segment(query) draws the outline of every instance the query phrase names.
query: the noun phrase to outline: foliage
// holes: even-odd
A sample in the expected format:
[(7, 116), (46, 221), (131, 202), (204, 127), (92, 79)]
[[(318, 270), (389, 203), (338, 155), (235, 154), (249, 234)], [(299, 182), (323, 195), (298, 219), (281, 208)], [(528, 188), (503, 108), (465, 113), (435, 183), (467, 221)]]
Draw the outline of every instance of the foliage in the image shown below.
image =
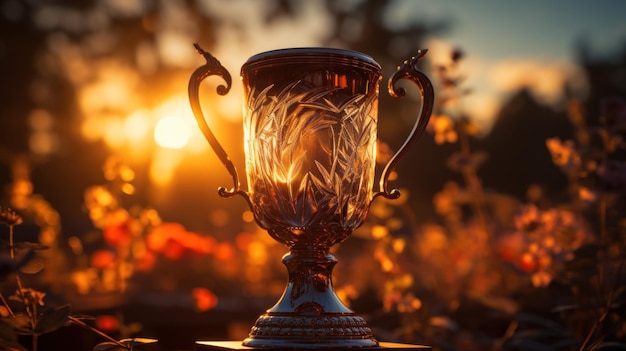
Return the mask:
[[(114, 345), (126, 350), (132, 350), (134, 346), (155, 342), (155, 340), (139, 339), (116, 341), (107, 335), (88, 325), (79, 318), (70, 315), (70, 304), (53, 307), (47, 306), (44, 300), (46, 293), (32, 288), (25, 287), (21, 278), (21, 274), (31, 274), (36, 273), (26, 268), (35, 255), (34, 250), (46, 250), (48, 248), (38, 243), (23, 242), (15, 243), (14, 238), (14, 227), (23, 223), (22, 217), (12, 210), (0, 208), (0, 223), (9, 227), (8, 255), (2, 252), (2, 269), (0, 273), (0, 281), (4, 284), (10, 276), (14, 276), (17, 289), (7, 300), (0, 291), (0, 296), (2, 315), (0, 322), (0, 348), (7, 350), (27, 350), (19, 341), (18, 335), (27, 335), (32, 337), (32, 350), (36, 351), (38, 347), (38, 338), (43, 334), (50, 333), (68, 324), (74, 323), (94, 332), (109, 340), (105, 345)], [(8, 301), (16, 301), (22, 306), (24, 312), (19, 312)], [(102, 350), (111, 348), (101, 348), (102, 343), (95, 349)]]
[[(463, 75), (460, 71), (463, 53), (457, 50), (452, 53), (449, 65), (435, 68), (440, 85), (437, 109), (428, 128), (437, 144), (450, 143), (459, 147), (446, 162), (449, 168), (459, 173), (463, 182), (449, 181), (433, 199), (433, 203), (441, 221), (417, 226), (405, 204), (386, 201), (372, 204), (369, 222), (355, 234), (374, 243), (373, 250), (383, 276), (374, 278), (387, 280), (381, 289), (384, 314), (377, 314), (373, 322), (379, 334), (391, 339), (432, 345), (437, 350), (583, 350), (622, 349), (626, 347), (626, 323), (624, 306), (626, 289), (625, 192), (624, 135), (626, 123), (626, 103), (619, 99), (606, 100), (599, 126), (587, 125), (581, 102), (572, 99), (568, 113), (576, 135), (574, 140), (547, 139), (546, 144), (554, 163), (567, 175), (569, 199), (560, 203), (553, 203), (538, 186), (530, 185), (526, 203), (510, 196), (485, 189), (479, 176), (479, 166), (488, 160), (484, 152), (472, 150), (472, 139), (480, 132), (462, 111), (462, 97), (471, 92), (463, 86)], [(358, 303), (358, 293), (348, 295), (353, 303)], [(397, 316), (401, 322), (389, 323), (388, 316)]]
[[(233, 238), (223, 241), (208, 233), (200, 233), (188, 230), (182, 223), (163, 221), (156, 209), (134, 203), (134, 170), (118, 156), (110, 156), (102, 167), (106, 183), (91, 186), (84, 191), (84, 206), (95, 230), (80, 237), (73, 237), (69, 241), (73, 256), (70, 261), (74, 263), (71, 273), (71, 279), (79, 295), (99, 294), (148, 294), (152, 292), (183, 292), (191, 302), (189, 306), (201, 312), (213, 309), (219, 303), (218, 294), (231, 294), (242, 286), (248, 286), (272, 272), (260, 272), (258, 268), (266, 264), (268, 250), (275, 250), (280, 247), (257, 228), (258, 233), (243, 231)], [(204, 285), (198, 286), (197, 276), (210, 277)], [(132, 287), (141, 286), (142, 293)], [(245, 274), (239, 273), (246, 269), (251, 271)]]

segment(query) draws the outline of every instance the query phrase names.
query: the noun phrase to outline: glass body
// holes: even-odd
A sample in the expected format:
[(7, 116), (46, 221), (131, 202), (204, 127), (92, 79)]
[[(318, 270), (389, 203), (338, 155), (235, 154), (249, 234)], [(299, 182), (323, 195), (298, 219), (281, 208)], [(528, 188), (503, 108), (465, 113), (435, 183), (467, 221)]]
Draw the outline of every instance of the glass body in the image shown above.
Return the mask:
[(379, 83), (381, 79), (381, 68), (374, 60), (365, 55), (348, 50), (300, 48), (271, 51), (250, 58), (242, 67), (241, 76), (244, 87), (244, 139), (249, 197), (257, 222), (277, 240), (297, 249), (299, 246), (320, 245), (327, 247), (346, 239), (354, 229), (360, 225), (366, 217), (372, 195), (375, 173)]

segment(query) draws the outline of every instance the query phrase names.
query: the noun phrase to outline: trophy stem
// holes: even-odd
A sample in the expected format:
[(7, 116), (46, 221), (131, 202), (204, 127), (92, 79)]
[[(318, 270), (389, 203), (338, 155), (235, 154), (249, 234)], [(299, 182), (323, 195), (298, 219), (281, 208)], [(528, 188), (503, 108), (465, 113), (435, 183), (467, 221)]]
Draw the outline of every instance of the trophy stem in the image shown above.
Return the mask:
[(345, 306), (339, 299), (332, 288), (332, 270), (337, 261), (334, 255), (330, 254), (328, 248), (308, 247), (292, 247), (290, 252), (283, 257), (282, 261), (289, 273), (289, 282), (280, 300), (270, 309), (258, 318), (250, 333), (249, 337), (243, 341), (243, 345), (251, 347), (290, 348), (339, 348), (374, 347), (378, 345), (364, 319)]

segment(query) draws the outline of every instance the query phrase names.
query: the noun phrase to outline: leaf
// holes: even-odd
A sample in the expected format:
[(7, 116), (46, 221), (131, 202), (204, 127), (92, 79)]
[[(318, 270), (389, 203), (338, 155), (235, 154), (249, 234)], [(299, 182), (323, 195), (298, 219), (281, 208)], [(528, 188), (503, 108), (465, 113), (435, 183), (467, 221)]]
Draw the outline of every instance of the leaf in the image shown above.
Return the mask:
[(592, 349), (593, 351), (598, 350), (604, 350), (608, 351), (613, 350), (626, 350), (626, 343), (610, 342), (603, 342), (596, 347)]
[(14, 329), (11, 324), (7, 322), (5, 318), (1, 319), (0, 320), (0, 341), (16, 341), (17, 339), (17, 334), (16, 334)]
[(43, 245), (39, 243), (31, 242), (19, 242), (14, 245), (16, 249), (22, 249), (41, 250), (45, 250), (50, 248), (49, 246)]
[(120, 342), (128, 345), (131, 347), (139, 346), (144, 344), (148, 344), (157, 343), (158, 341), (157, 339), (145, 338), (127, 338), (129, 339), (124, 339), (120, 340)]
[(66, 305), (53, 309), (49, 308), (43, 311), (35, 327), (35, 332), (39, 334), (43, 334), (51, 332), (63, 326), (67, 323), (70, 312), (70, 305)]
[(31, 260), (23, 265), (19, 270), (21, 273), (28, 274), (34, 274), (38, 273), (45, 268), (45, 265), (38, 260)]
[(30, 324), (30, 319), (27, 315), (19, 313), (21, 314), (16, 314), (12, 317), (7, 317), (3, 319), (6, 323), (10, 324), (17, 334), (24, 335), (32, 335), (32, 332)]
[(17, 342), (18, 338), (16, 333), (11, 323), (7, 322), (7, 318), (2, 318), (4, 319), (0, 319), (0, 350), (17, 351), (27, 351), (27, 349), (22, 346)]
[(115, 343), (111, 342), (104, 342), (97, 344), (93, 349), (93, 351), (125, 351), (130, 349), (122, 347)]
[(516, 318), (519, 322), (531, 324), (541, 326), (561, 334), (565, 333), (563, 327), (557, 323), (549, 319), (536, 315), (528, 313), (517, 313)]
[(122, 351), (131, 350), (135, 347), (143, 345), (157, 343), (158, 341), (157, 339), (143, 338), (129, 338), (125, 339), (119, 340), (120, 343), (127, 345), (127, 347), (123, 347), (113, 342), (104, 342), (97, 345), (93, 348), (93, 351)]

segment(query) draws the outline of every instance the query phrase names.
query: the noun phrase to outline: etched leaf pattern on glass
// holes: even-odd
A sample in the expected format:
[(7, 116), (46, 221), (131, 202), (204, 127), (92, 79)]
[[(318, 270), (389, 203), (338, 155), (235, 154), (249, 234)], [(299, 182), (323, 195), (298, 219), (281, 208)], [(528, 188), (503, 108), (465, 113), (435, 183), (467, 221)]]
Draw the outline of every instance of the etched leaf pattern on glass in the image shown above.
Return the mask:
[[(268, 93), (274, 86), (270, 86), (259, 92), (251, 92), (248, 107), (249, 116), (246, 120), (245, 130), (246, 164), (249, 188), (257, 220), (266, 228), (280, 230), (288, 229), (293, 233), (307, 233), (334, 232), (350, 231), (361, 224), (366, 215), (371, 197), (374, 176), (377, 114), (376, 94), (344, 94), (341, 88), (311, 87), (300, 81), (296, 81), (275, 94)], [(345, 238), (336, 238), (339, 242)]]

